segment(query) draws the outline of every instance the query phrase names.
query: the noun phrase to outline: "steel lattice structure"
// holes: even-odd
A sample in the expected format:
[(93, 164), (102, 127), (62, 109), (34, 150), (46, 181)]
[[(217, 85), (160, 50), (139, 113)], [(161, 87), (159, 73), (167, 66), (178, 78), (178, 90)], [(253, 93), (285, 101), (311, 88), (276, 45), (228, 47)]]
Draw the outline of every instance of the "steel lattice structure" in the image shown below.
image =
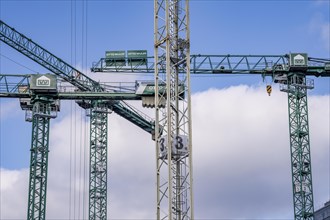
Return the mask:
[[(321, 76), (330, 76), (330, 60), (310, 58), (305, 54), (273, 55), (190, 55), (189, 16), (189, 1), (171, 0), (154, 0), (154, 47), (154, 63), (146, 62), (137, 62), (144, 65), (118, 66), (109, 68), (105, 63), (110, 61), (102, 59), (91, 70), (96, 71), (108, 71), (155, 72), (155, 95), (156, 117), (155, 124), (125, 103), (120, 101), (125, 97), (131, 99), (139, 99), (135, 94), (121, 94), (112, 96), (107, 89), (99, 84), (6, 24), (0, 20), (0, 40), (4, 42), (15, 49), (75, 86), (80, 90), (79, 94), (57, 93), (50, 97), (44, 94), (32, 94), (33, 104), (32, 115), (33, 129), (31, 149), (31, 156), (28, 219), (45, 219), (47, 178), (47, 161), (48, 155), (49, 119), (53, 117), (50, 110), (53, 99), (81, 99), (85, 101), (80, 103), (82, 107), (91, 109), (90, 146), (89, 219), (107, 219), (107, 213), (107, 110), (110, 109), (148, 132), (154, 133), (156, 142), (157, 180), (157, 219), (194, 219), (193, 198), (193, 188), (191, 114), (190, 73), (199, 74), (258, 74), (265, 76), (284, 78), (282, 88), (288, 95), (292, 180), (295, 220), (313, 219), (313, 196), (311, 166), (308, 121), (307, 89), (314, 87), (305, 79), (306, 75)], [(4, 93), (0, 93), (0, 97), (30, 97), (30, 95), (17, 92), (18, 86), (12, 90), (7, 86)], [(0, 81), (6, 81), (8, 76), (0, 76)], [(166, 85), (166, 90), (161, 91), (161, 86)], [(299, 63), (303, 57), (304, 66)], [(27, 78), (23, 77), (21, 83)]]
[[(156, 112), (155, 129), (157, 168), (157, 219), (181, 220), (182, 219), (193, 219), (193, 197), (192, 174), (192, 153), (191, 120), (190, 79), (190, 50), (189, 27), (189, 0), (183, 4), (177, 0), (155, 0), (154, 6), (155, 42), (155, 82), (155, 94)], [(159, 84), (166, 85), (166, 91), (159, 95)], [(181, 74), (179, 74), (179, 68), (186, 70)], [(163, 102), (167, 103), (163, 109), (162, 106)]]
[(45, 219), (46, 211), (46, 201), (48, 160), (49, 144), (49, 136), (50, 118), (52, 118), (51, 111), (50, 100), (35, 98), (32, 111), (32, 128), (31, 153), (30, 160), (29, 185), (28, 208), (27, 219)]
[[(289, 63), (289, 54), (277, 55), (233, 55), (229, 54), (225, 55), (204, 55), (199, 54), (197, 55), (190, 55), (190, 70), (191, 74), (259, 74), (272, 76), (275, 75), (282, 74), (289, 71), (288, 61)], [(94, 63), (91, 69), (94, 72), (126, 72), (149, 73), (155, 73), (155, 67), (154, 56), (146, 57), (140, 57), (141, 62), (135, 65), (122, 66), (106, 65), (106, 62), (111, 62), (112, 60), (108, 58), (102, 58), (98, 61)], [(303, 73), (308, 76), (330, 76), (330, 67), (329, 60), (316, 58), (308, 57), (308, 69)], [(165, 72), (165, 65), (158, 67), (158, 71), (161, 73)], [(179, 72), (184, 74), (185, 69), (181, 66), (179, 66)], [(162, 60), (164, 57), (158, 57), (157, 60)], [(129, 58), (126, 58), (125, 62), (129, 62)], [(142, 62), (146, 58), (149, 62)], [(327, 70), (325, 70), (325, 65), (327, 65)]]
[[(54, 55), (27, 37), (6, 24), (0, 20), (0, 40), (52, 72), (73, 85), (82, 92), (87, 91), (96, 92), (102, 92), (105, 96), (110, 92), (116, 92), (113, 90), (108, 90), (95, 81), (88, 77), (78, 70)], [(29, 203), (28, 219), (45, 219), (46, 195), (47, 174), (41, 177), (45, 179), (40, 181), (38, 176), (32, 174), (36, 172), (39, 168), (46, 174), (48, 163), (48, 157), (43, 153), (38, 150), (36, 154), (31, 155), (30, 177), (29, 198)], [(90, 210), (89, 209), (90, 218), (97, 219), (106, 219), (107, 200), (106, 175), (98, 175), (94, 173), (90, 175), (90, 194), (89, 198)], [(154, 130), (154, 124), (150, 118), (143, 115), (135, 109), (122, 101), (117, 100), (110, 102), (104, 101), (104, 108), (109, 108), (121, 116), (150, 133)], [(90, 173), (96, 169), (94, 165), (107, 164), (107, 157), (103, 157), (103, 152), (93, 146), (91, 141), (91, 156), (95, 158), (91, 158)], [(107, 120), (101, 124), (102, 129), (95, 125), (91, 125), (92, 134), (91, 140), (102, 140), (107, 137), (107, 128), (104, 124)], [(48, 128), (38, 130), (44, 132), (41, 136), (48, 139), (49, 133), (49, 129), (48, 122), (44, 120), (37, 120), (40, 125)], [(82, 94), (81, 98), (85, 100), (81, 106), (84, 108), (92, 108), (91, 111), (95, 110), (89, 99)], [(38, 210), (43, 210), (39, 216), (29, 213), (37, 207)], [(95, 113), (94, 118), (96, 119), (104, 116), (100, 113)], [(43, 157), (42, 164), (35, 162), (35, 158), (37, 159)], [(102, 192), (104, 195), (101, 201), (98, 196)], [(104, 166), (104, 173), (107, 173), (107, 166)], [(0, 79), (5, 81), (8, 77), (1, 77)], [(43, 99), (48, 97), (40, 95)], [(32, 142), (32, 150), (34, 147), (34, 142)], [(10, 93), (7, 88), (7, 94)], [(36, 137), (32, 137), (33, 141)], [(48, 150), (48, 141), (47, 148)]]
[[(294, 217), (297, 220), (313, 220), (313, 195), (311, 165), (308, 122), (307, 89), (312, 89), (314, 85), (312, 79), (306, 79), (306, 76), (326, 77), (330, 77), (330, 59), (325, 59), (313, 58), (305, 56), (304, 61), (304, 65), (297, 67), (293, 59), (295, 56), (300, 57), (300, 54), (288, 54), (284, 55), (190, 55), (191, 65), (191, 74), (248, 74), (253, 75), (258, 74), (262, 76), (271, 76), (276, 83), (282, 83), (280, 87), (282, 91), (288, 92), (288, 99), (290, 139), (292, 179), (293, 193)], [(156, 60), (152, 63), (148, 61), (149, 66), (140, 65), (132, 66), (111, 67), (101, 64), (108, 58), (103, 58), (95, 64), (92, 70), (106, 72), (130, 71), (135, 72), (158, 72), (158, 76), (166, 72), (166, 65), (164, 65), (164, 55), (155, 53)], [(184, 73), (185, 68), (179, 65), (179, 72)], [(153, 68), (155, 63), (163, 64), (157, 68)], [(146, 58), (141, 57), (141, 60)]]
[(102, 219), (107, 219), (107, 151), (107, 147), (108, 113), (108, 109), (104, 105), (100, 104), (99, 105), (97, 101), (93, 101), (93, 109), (91, 110), (90, 119), (90, 166), (89, 191), (89, 220)]
[[(116, 103), (120, 100), (141, 100), (142, 94), (138, 95), (132, 92), (131, 88), (128, 88), (126, 92), (122, 91), (118, 93), (90, 92), (73, 92), (69, 90), (75, 88), (64, 87), (51, 93), (37, 91), (31, 87), (31, 77), (34, 75), (0, 75), (0, 97), (5, 98), (20, 98), (22, 110), (27, 110), (27, 121), (32, 121), (32, 134), (31, 155), (30, 178), (28, 209), (28, 215), (27, 219), (45, 219), (46, 215), (46, 206), (47, 178), (49, 143), (49, 120), (56, 117), (57, 105), (60, 99), (79, 100), (80, 105), (90, 108), (90, 162), (89, 191), (89, 219), (107, 219), (107, 155), (108, 147), (107, 143), (108, 127), (107, 115), (113, 111), (108, 109), (111, 103)], [(129, 110), (124, 114), (138, 114), (138, 112), (130, 112)], [(128, 107), (122, 106), (129, 109)]]
[[(103, 92), (114, 92), (114, 89), (107, 89), (72, 66), (56, 56), (32, 40), (0, 20), (0, 40), (32, 60), (36, 62), (50, 71), (76, 87), (81, 91), (90, 91), (102, 93)], [(153, 131), (154, 126), (152, 120), (144, 115), (142, 115), (134, 108), (121, 101), (109, 102), (107, 107), (111, 109), (116, 113), (146, 131), (150, 133)]]
[(307, 89), (312, 89), (314, 86), (312, 80), (306, 80), (306, 77), (302, 74), (290, 74), (286, 83), (281, 85), (281, 90), (288, 93), (289, 130), (290, 140), (291, 163), (292, 179), (294, 214), (294, 218), (297, 220), (312, 220), (314, 212), (312, 178), (311, 161), (310, 142), (309, 133), (308, 112), (307, 93)]

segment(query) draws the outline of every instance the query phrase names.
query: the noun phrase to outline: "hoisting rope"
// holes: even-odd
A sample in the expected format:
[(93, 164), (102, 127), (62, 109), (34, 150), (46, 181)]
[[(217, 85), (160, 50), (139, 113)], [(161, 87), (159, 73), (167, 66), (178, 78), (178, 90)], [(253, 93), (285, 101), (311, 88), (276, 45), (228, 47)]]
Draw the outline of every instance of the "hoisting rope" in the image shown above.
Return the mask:
[[(74, 155), (72, 150), (76, 150), (76, 147), (73, 149), (73, 145), (75, 141), (75, 138), (73, 141), (73, 114), (73, 104), (71, 101), (70, 108), (70, 160), (70, 175), (69, 206), (69, 219), (75, 219), (75, 180), (72, 176), (76, 177), (75, 176), (75, 153)], [(75, 43), (76, 33), (76, 0), (71, 0), (71, 19), (70, 17), (71, 22), (70, 45), (71, 64), (73, 64), (76, 59), (75, 49), (76, 41)], [(73, 190), (72, 187), (72, 183), (73, 185)], [(74, 172), (73, 174), (71, 173)]]
[[(87, 116), (84, 114), (84, 120), (82, 120), (84, 123), (84, 136), (83, 149), (84, 149), (83, 153), (84, 157), (83, 166), (83, 196), (82, 201), (83, 199), (82, 206), (82, 210), (83, 216), (82, 214), (82, 219), (86, 219), (85, 213), (86, 201), (86, 194), (88, 191), (88, 187), (86, 190), (86, 186), (89, 187), (89, 185), (85, 183), (87, 182), (86, 176), (88, 177), (90, 176), (85, 174), (88, 169), (86, 170), (86, 161), (90, 161), (88, 160), (87, 159), (87, 154), (89, 147), (89, 145), (87, 139)], [(87, 70), (87, 48), (88, 50), (87, 43), (87, 35), (88, 11), (88, 2), (87, 0), (83, 0), (82, 5), (83, 3), (82, 11), (83, 9), (82, 18), (82, 34), (83, 38), (82, 43), (82, 56), (83, 70)], [(84, 112), (82, 109), (82, 113), (85, 113)], [(87, 72), (84, 74), (87, 75)]]

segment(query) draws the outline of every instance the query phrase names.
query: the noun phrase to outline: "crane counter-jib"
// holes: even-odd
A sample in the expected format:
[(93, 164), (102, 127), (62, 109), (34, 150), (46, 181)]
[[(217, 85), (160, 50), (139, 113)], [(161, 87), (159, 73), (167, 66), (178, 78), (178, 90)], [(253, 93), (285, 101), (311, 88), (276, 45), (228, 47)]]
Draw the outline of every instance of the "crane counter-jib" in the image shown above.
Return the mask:
[[(151, 97), (155, 95), (155, 85), (153, 81), (119, 82), (99, 82), (105, 89), (105, 91), (98, 92), (90, 91), (82, 91), (64, 81), (52, 74), (32, 74), (22, 75), (0, 74), (0, 97), (27, 97), (36, 92), (51, 96), (55, 99), (67, 99), (104, 100), (141, 100), (143, 96)], [(165, 84), (159, 85), (159, 94), (166, 94)], [(184, 93), (184, 87), (182, 84), (179, 88), (181, 93)]]

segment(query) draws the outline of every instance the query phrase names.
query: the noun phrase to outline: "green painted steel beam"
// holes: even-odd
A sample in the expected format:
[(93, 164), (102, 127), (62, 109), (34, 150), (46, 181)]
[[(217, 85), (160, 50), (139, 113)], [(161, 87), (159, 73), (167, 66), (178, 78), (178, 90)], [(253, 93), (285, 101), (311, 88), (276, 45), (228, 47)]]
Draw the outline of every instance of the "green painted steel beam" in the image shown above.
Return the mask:
[[(82, 91), (89, 91), (100, 92), (107, 90), (101, 85), (64, 61), (53, 54), (38, 44), (5, 23), (0, 20), (0, 40), (19, 52), (26, 56), (60, 77), (78, 88)], [(112, 103), (109, 103), (107, 107), (114, 110), (118, 114), (134, 124), (138, 126), (143, 125), (142, 129), (150, 133), (151, 133), (153, 127), (154, 121), (149, 117), (146, 121), (146, 116), (141, 116), (134, 111), (128, 115), (126, 114), (128, 110), (135, 109), (131, 106), (128, 108), (122, 108), (123, 106), (127, 106), (127, 104), (122, 105), (120, 102), (116, 102)], [(147, 127), (144, 125), (149, 124)]]
[(34, 100), (32, 112), (32, 129), (31, 154), (30, 164), (29, 181), (28, 209), (27, 218), (29, 220), (38, 220), (45, 219), (46, 213), (46, 200), (48, 164), (49, 140), (50, 114), (50, 101), (38, 100)]
[[(95, 92), (95, 91), (64, 91), (67, 89), (66, 87), (60, 87), (60, 91), (56, 94), (51, 95), (53, 99), (68, 100), (130, 100), (141, 100), (141, 96), (144, 94), (139, 95), (135, 94), (135, 90), (131, 91), (136, 88), (117, 87), (112, 90), (106, 91)], [(26, 75), (22, 75), (0, 74), (0, 97), (5, 98), (31, 98), (33, 92), (30, 88), (30, 80), (31, 74)], [(118, 93), (115, 89), (120, 91)], [(70, 90), (73, 88), (68, 88)]]
[[(52, 96), (54, 99), (65, 100), (105, 100), (103, 101), (110, 100), (141, 100), (142, 97), (139, 95), (134, 94), (136, 93), (107, 93), (79, 92), (76, 93), (72, 92), (68, 92), (66, 93), (59, 93)], [(28, 93), (4, 93), (0, 92), (0, 98), (31, 98), (31, 95)]]
[(0, 98), (31, 98), (31, 95), (30, 94), (18, 93), (6, 93), (0, 92)]
[[(46, 90), (45, 95), (50, 95), (53, 99), (68, 100), (136, 100), (140, 100), (144, 97), (149, 97), (154, 96), (155, 90), (154, 82), (148, 81), (137, 81), (132, 83), (124, 82), (119, 82), (112, 84), (107, 85), (109, 91), (102, 91), (98, 92), (92, 91), (76, 91), (71, 86), (59, 84), (56, 90), (55, 86), (51, 94)], [(26, 75), (22, 75), (0, 74), (0, 97), (7, 98), (31, 98), (35, 90), (33, 89), (40, 89), (33, 84), (31, 79), (37, 74)], [(159, 92), (160, 94), (165, 92), (165, 86), (161, 84)], [(182, 84), (179, 88), (182, 94), (184, 90)], [(39, 74), (42, 78), (42, 75), (48, 75), (46, 74)], [(57, 79), (52, 79), (55, 81)]]
[[(47, 50), (14, 29), (2, 21), (0, 21), (0, 40), (16, 50), (62, 78), (66, 81), (77, 87), (80, 91), (87, 91), (100, 92), (107, 90), (97, 82), (93, 80)], [(121, 116), (150, 133), (153, 133), (154, 123), (152, 119), (140, 114), (136, 109), (121, 101), (116, 101), (112, 102), (106, 102), (106, 108), (111, 109)], [(29, 194), (34, 194), (31, 196), (37, 197), (42, 192), (39, 190), (34, 192), (31, 187)], [(100, 210), (106, 210), (106, 204), (102, 203), (98, 203), (100, 206)], [(91, 175), (90, 183), (99, 184), (97, 179), (93, 179)], [(101, 211), (96, 216), (104, 216), (103, 212)], [(89, 203), (93, 203), (95, 198), (89, 197), (93, 200)], [(46, 219), (42, 215), (39, 219)], [(93, 111), (96, 109), (90, 109)], [(93, 148), (92, 144), (90, 147)]]
[[(142, 129), (151, 134), (154, 134), (154, 120), (148, 116), (129, 105), (126, 102), (118, 100), (141, 100), (144, 94), (123, 93), (115, 92), (106, 92), (102, 91), (98, 92), (88, 91), (79, 91), (74, 93), (70, 92), (62, 92), (55, 94), (49, 95), (54, 99), (61, 99), (84, 100), (103, 100), (105, 105), (119, 115), (125, 118)], [(29, 75), (18, 75), (14, 76), (10, 75), (1, 75), (3, 80), (0, 80), (0, 97), (7, 98), (27, 98), (31, 97), (32, 93), (29, 89)], [(20, 86), (25, 89), (22, 91), (19, 90)]]
[[(291, 71), (288, 66), (290, 55), (287, 54), (283, 55), (190, 55), (191, 70), (191, 74), (254, 74), (271, 75), (269, 76), (286, 73)], [(94, 63), (91, 69), (92, 72), (127, 72), (150, 73), (154, 73), (154, 69), (155, 65), (153, 61), (154, 56), (147, 57), (148, 62), (143, 63), (142, 61), (146, 59), (145, 57), (141, 57), (141, 64), (120, 66), (106, 64), (109, 62), (107, 58), (101, 58), (98, 62)], [(305, 75), (316, 76), (316, 77), (323, 76), (330, 77), (330, 59), (308, 58), (308, 64), (307, 71), (304, 72)], [(181, 74), (185, 71), (184, 66), (178, 69)], [(158, 72), (165, 73), (165, 68), (160, 68)], [(158, 57), (159, 62), (161, 62), (165, 59), (162, 57)], [(127, 57), (125, 63), (129, 63)]]
[(91, 109), (90, 120), (90, 161), (89, 172), (90, 176), (89, 181), (89, 220), (107, 220), (107, 157), (108, 141), (107, 137), (108, 125), (108, 108), (103, 104), (93, 100), (92, 104), (93, 108)]
[(102, 92), (98, 93), (92, 92), (81, 92), (65, 93), (61, 92), (57, 94), (57, 99), (64, 100), (111, 100), (141, 100), (142, 97), (133, 93), (110, 93)]
[(4, 74), (0, 74), (0, 93), (3, 97), (8, 96), (8, 97), (12, 96), (16, 96), (16, 94), (26, 92), (28, 91), (22, 88), (28, 88), (29, 86), (29, 79), (31, 75), (28, 74), (24, 75), (17, 75), (19, 74), (14, 75)]
[(2, 21), (0, 19), (0, 40), (31, 59), (60, 77), (76, 86), (82, 90), (93, 90), (102, 91), (103, 89), (98, 83), (87, 76), (50, 52), (22, 34)]
[(312, 174), (311, 163), (311, 154), (309, 132), (308, 112), (307, 93), (307, 89), (311, 89), (313, 88), (312, 84), (307, 82), (305, 75), (301, 73), (302, 74), (289, 74), (287, 83), (285, 85), (281, 85), (281, 90), (288, 93), (289, 130), (290, 140), (291, 165), (292, 179), (293, 200), (294, 210), (294, 220), (313, 220), (314, 207), (313, 198)]

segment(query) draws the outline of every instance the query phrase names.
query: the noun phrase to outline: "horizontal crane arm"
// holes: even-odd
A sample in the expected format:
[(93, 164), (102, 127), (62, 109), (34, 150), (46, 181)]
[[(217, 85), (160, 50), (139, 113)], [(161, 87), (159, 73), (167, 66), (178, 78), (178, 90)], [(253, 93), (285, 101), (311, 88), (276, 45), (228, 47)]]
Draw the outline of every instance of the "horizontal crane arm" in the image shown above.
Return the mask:
[(99, 92), (59, 92), (57, 95), (57, 99), (64, 100), (141, 100), (141, 96), (137, 95), (134, 93), (119, 93)]
[[(55, 100), (59, 99), (60, 100), (101, 100), (105, 101), (112, 100), (141, 100), (142, 97), (133, 93), (106, 93), (84, 92), (59, 92), (59, 93), (52, 95), (48, 94), (44, 96), (49, 96), (53, 98)], [(0, 92), (0, 98), (31, 98), (31, 94), (29, 93), (21, 93), (17, 92), (13, 93)]]
[[(271, 75), (282, 74), (289, 71), (290, 66), (288, 65), (289, 61), (289, 55), (191, 55), (191, 74), (254, 74)], [(153, 64), (154, 57), (141, 57), (141, 62), (136, 62), (139, 59), (135, 57), (135, 61), (134, 66), (130, 64), (128, 57), (121, 63), (126, 65), (113, 65), (116, 64), (115, 59), (102, 58), (92, 66), (91, 70), (94, 72), (131, 72), (154, 73), (154, 62)], [(306, 75), (321, 76), (330, 76), (330, 60), (326, 59), (308, 58), (308, 66), (306, 72), (305, 70)], [(179, 71), (184, 73), (184, 64), (180, 66)], [(166, 69), (160, 69), (160, 72), (164, 72)], [(162, 62), (162, 56), (158, 59)]]
[(0, 93), (3, 94), (9, 94), (7, 95), (14, 94), (18, 94), (19, 92), (19, 88), (21, 88), (24, 86), (29, 86), (29, 81), (30, 75), (2, 75), (1, 73), (0, 78)]
[(88, 90), (102, 90), (99, 84), (79, 71), (50, 52), (22, 34), (17, 31), (2, 21), (0, 19), (0, 40), (39, 64), (65, 80), (80, 89), (85, 91)]
[[(62, 85), (61, 82), (57, 85), (57, 89), (56, 93), (50, 94), (44, 94), (47, 96), (51, 96), (55, 99), (68, 100), (141, 100), (142, 96), (135, 93), (136, 89), (135, 87), (135, 83), (123, 83), (117, 82), (118, 86), (112, 86), (102, 83), (103, 86), (107, 88), (107, 91), (98, 92), (90, 91), (86, 91), (76, 90), (76, 88), (69, 85)], [(30, 98), (33, 92), (30, 89), (30, 80), (31, 75), (20, 75), (0, 74), (0, 97), (15, 98)], [(122, 83), (125, 86), (121, 86)]]
[[(153, 134), (154, 124), (153, 119), (122, 101), (120, 102), (117, 100), (141, 100), (143, 95), (139, 95), (132, 91), (132, 89), (128, 89), (125, 93), (124, 91), (125, 90), (118, 86), (115, 87), (116, 91), (112, 91), (110, 92), (106, 91), (102, 92), (84, 91), (73, 91), (71, 87), (59, 86), (59, 91), (53, 94), (45, 94), (46, 96), (50, 96), (54, 99), (77, 100), (101, 100), (105, 104), (112, 110), (118, 114), (131, 122), (149, 133)], [(0, 98), (31, 98), (32, 92), (30, 89), (30, 75), (0, 75)]]

